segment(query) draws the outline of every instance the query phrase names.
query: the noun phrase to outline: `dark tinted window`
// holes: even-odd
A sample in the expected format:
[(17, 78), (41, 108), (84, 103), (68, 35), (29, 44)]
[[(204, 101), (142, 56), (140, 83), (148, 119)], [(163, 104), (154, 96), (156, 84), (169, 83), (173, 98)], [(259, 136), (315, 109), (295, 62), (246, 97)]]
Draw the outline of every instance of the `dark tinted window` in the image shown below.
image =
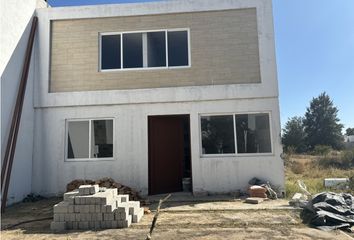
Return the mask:
[(202, 142), (202, 146), (203, 154), (216, 154), (235, 153), (234, 129), (233, 118), (232, 114), (225, 116), (209, 116), (201, 117), (201, 126)]
[(102, 158), (113, 157), (113, 120), (93, 120), (91, 126), (91, 138), (92, 136), (91, 143), (91, 158)]
[(241, 115), (236, 115), (236, 127), (237, 143), (237, 147), (238, 153), (271, 153), (271, 140), (270, 136), (269, 115), (267, 114), (243, 114)]
[(168, 58), (169, 66), (187, 66), (189, 65), (188, 54), (188, 35), (187, 31), (174, 31), (172, 32), (168, 32)]
[(123, 67), (126, 68), (138, 68), (143, 67), (143, 62), (142, 41), (142, 33), (130, 33), (128, 34), (123, 34)]
[(148, 32), (147, 35), (147, 47), (148, 67), (157, 67), (166, 66), (166, 49), (165, 32)]
[(101, 69), (117, 69), (121, 68), (121, 62), (120, 41), (120, 35), (102, 35), (101, 38)]

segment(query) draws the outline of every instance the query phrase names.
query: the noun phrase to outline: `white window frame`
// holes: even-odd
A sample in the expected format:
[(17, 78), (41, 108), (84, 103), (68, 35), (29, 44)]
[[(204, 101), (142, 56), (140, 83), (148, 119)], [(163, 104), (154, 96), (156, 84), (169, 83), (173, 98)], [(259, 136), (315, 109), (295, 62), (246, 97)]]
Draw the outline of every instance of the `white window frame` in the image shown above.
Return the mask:
[[(65, 153), (64, 160), (66, 162), (89, 161), (110, 161), (115, 160), (115, 119), (113, 118), (76, 118), (74, 119), (66, 119), (65, 122), (65, 148), (64, 155)], [(112, 131), (113, 137), (112, 142), (113, 140), (113, 152), (112, 150), (113, 155), (112, 157), (104, 158), (94, 158), (90, 157), (91, 153), (91, 151), (92, 145), (91, 147), (92, 122), (96, 120), (112, 120), (113, 122), (113, 127)], [(89, 153), (88, 158), (68, 158), (68, 126), (70, 122), (82, 122), (84, 121), (88, 121), (89, 123)]]
[[(215, 113), (207, 113), (199, 114), (199, 119), (198, 117), (199, 123), (199, 139), (200, 157), (203, 158), (225, 157), (242, 157), (263, 156), (270, 156), (274, 155), (273, 137), (272, 124), (272, 116), (271, 111), (259, 111), (255, 112), (237, 112)], [(267, 153), (238, 153), (237, 144), (236, 120), (236, 115), (244, 115), (246, 114), (268, 114), (269, 120), (270, 141), (271, 147), (271, 152)], [(234, 138), (235, 149), (235, 153), (217, 154), (204, 154), (203, 151), (202, 139), (201, 118), (204, 117), (211, 117), (213, 116), (233, 116)]]
[[(101, 72), (114, 72), (118, 71), (151, 70), (173, 69), (177, 69), (190, 68), (191, 66), (191, 57), (190, 34), (190, 28), (176, 28), (172, 29), (168, 29), (146, 30), (133, 31), (115, 32), (100, 32), (99, 35), (99, 64), (98, 71)], [(124, 64), (123, 63), (123, 34), (136, 33), (140, 33), (144, 34), (149, 32), (165, 32), (165, 42), (166, 62), (166, 66), (160, 67), (144, 67), (144, 63), (143, 62), (143, 67), (135, 68), (123, 68)], [(168, 32), (175, 32), (178, 31), (187, 31), (188, 51), (188, 65), (182, 66), (169, 66), (168, 61)], [(102, 69), (101, 65), (102, 63), (102, 53), (101, 49), (102, 41), (102, 36), (106, 36), (104, 35), (120, 35), (120, 48), (121, 68), (111, 69)], [(144, 48), (143, 50), (143, 61), (144, 59)], [(144, 47), (144, 42), (143, 43), (143, 49)], [(144, 41), (144, 37), (143, 36), (143, 41)]]

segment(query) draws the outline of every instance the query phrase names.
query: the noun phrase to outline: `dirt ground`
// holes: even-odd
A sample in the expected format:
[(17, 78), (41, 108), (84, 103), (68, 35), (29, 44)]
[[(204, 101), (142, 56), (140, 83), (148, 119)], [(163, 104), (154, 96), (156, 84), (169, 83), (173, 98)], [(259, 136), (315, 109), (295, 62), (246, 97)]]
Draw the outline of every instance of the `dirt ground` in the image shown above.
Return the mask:
[[(339, 231), (329, 232), (325, 232), (310, 228), (302, 224), (299, 218), (299, 211), (288, 207), (285, 200), (276, 200), (278, 201), (265, 202), (258, 205), (249, 205), (239, 201), (197, 202), (171, 202), (166, 204), (162, 210), (158, 219), (156, 227), (153, 233), (153, 239), (196, 239), (200, 240), (219, 239), (326, 239), (330, 240), (335, 239), (352, 239), (346, 234)], [(49, 227), (51, 220), (45, 220), (23, 224), (7, 229), (8, 226), (24, 221), (34, 219), (48, 218), (52, 217), (52, 206), (62, 200), (57, 198), (44, 200), (33, 203), (21, 203), (7, 208), (5, 213), (1, 217), (1, 239), (5, 240), (16, 239), (40, 240), (43, 239), (91, 239), (109, 240), (114, 239), (145, 239), (150, 227), (154, 212), (144, 216), (142, 220), (137, 224), (132, 224), (130, 228), (124, 229), (114, 229), (95, 231), (68, 231), (61, 233), (52, 233)], [(155, 209), (156, 204), (151, 204), (151, 210)]]

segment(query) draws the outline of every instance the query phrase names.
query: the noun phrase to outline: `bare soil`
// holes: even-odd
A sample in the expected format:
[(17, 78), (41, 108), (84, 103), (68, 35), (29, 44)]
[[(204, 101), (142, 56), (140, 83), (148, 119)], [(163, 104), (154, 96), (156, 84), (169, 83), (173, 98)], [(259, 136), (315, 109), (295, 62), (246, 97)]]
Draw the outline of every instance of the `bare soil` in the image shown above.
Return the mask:
[[(167, 204), (160, 214), (156, 227), (153, 233), (153, 239), (202, 239), (206, 240), (213, 239), (326, 239), (330, 240), (335, 239), (351, 239), (349, 236), (339, 231), (325, 232), (302, 225), (298, 210), (282, 207), (286, 201), (281, 200), (257, 205), (248, 205), (239, 201), (235, 201), (202, 203), (190, 203), (184, 202)], [(33, 203), (21, 203), (7, 208), (1, 219), (1, 239), (5, 240), (10, 239), (26, 239), (30, 240), (53, 239), (91, 239), (109, 240), (114, 239), (145, 239), (150, 227), (154, 212), (144, 216), (142, 220), (137, 224), (132, 224), (130, 228), (124, 229), (114, 229), (95, 231), (68, 231), (61, 233), (52, 233), (49, 227), (51, 220), (45, 220), (23, 224), (7, 229), (11, 225), (28, 220), (52, 217), (52, 206), (56, 203), (62, 200), (58, 198), (43, 200)], [(150, 206), (153, 210), (154, 205)]]

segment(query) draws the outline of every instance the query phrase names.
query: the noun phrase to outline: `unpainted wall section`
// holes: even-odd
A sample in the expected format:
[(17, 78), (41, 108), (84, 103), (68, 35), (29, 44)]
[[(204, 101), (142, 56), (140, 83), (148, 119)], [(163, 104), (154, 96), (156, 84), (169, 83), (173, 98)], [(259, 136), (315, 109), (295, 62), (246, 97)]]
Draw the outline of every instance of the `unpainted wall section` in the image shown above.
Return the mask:
[[(128, 89), (185, 86), (191, 86), (248, 83), (261, 83), (259, 60), (258, 38), (256, 8), (243, 9), (186, 13), (154, 15), (119, 17), (65, 20), (52, 20), (51, 28), (50, 92), (59, 92)], [(175, 28), (190, 28), (191, 68), (174, 69), (126, 71), (119, 70), (112, 72), (99, 72), (99, 32), (139, 31), (165, 29), (173, 29)]]
[[(64, 192), (67, 183), (77, 178), (94, 179), (105, 177), (111, 177), (124, 184), (140, 190), (142, 194), (148, 194), (148, 125), (147, 120), (149, 115), (163, 115), (190, 114), (193, 192), (228, 192), (245, 188), (252, 177), (257, 177), (266, 179), (283, 189), (284, 185), (284, 174), (283, 163), (280, 157), (282, 150), (280, 142), (280, 128), (278, 102), (277, 98), (231, 100), (176, 103), (121, 105), (101, 106), (44, 108), (36, 109), (36, 126), (34, 154), (33, 181), (33, 187), (35, 192), (46, 195), (53, 195)], [(200, 114), (235, 113), (246, 113), (248, 112), (269, 112), (271, 116), (271, 129), (273, 154), (266, 154), (242, 156), (200, 157), (200, 133), (199, 118)], [(80, 119), (81, 118), (114, 118), (115, 129), (114, 134), (114, 160), (75, 161), (65, 162), (65, 119)]]

